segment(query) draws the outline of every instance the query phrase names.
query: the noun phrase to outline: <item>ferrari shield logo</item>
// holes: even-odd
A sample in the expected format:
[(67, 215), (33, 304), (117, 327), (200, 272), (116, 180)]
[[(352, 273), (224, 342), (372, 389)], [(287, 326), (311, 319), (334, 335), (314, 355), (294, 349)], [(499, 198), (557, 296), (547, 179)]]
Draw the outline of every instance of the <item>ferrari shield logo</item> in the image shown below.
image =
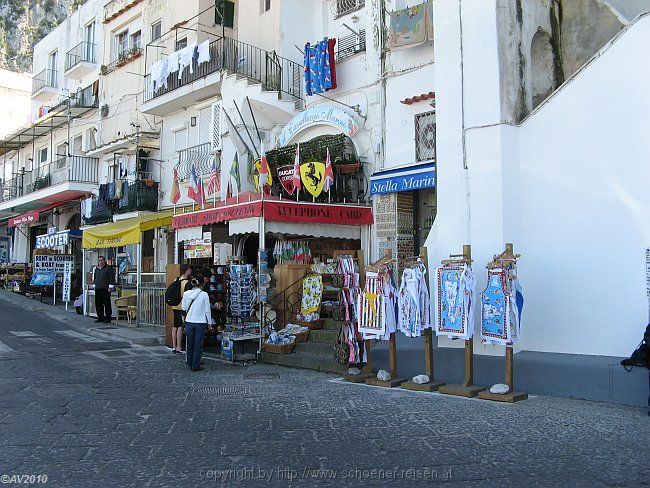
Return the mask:
[(278, 167), (277, 172), (278, 178), (285, 192), (290, 195), (294, 195), (295, 188), (293, 182), (293, 165), (286, 165)]
[[(253, 176), (254, 184), (256, 191), (260, 192), (259, 183), (259, 174), (261, 166), (261, 159), (259, 158), (254, 161), (253, 166)], [(265, 188), (267, 194), (269, 194), (269, 190), (273, 183), (271, 171), (269, 171), (266, 184), (265, 186), (269, 188)]]
[(321, 162), (309, 162), (301, 165), (300, 167), (301, 179), (306, 190), (315, 197), (318, 197), (322, 192), (324, 184), (325, 164)]

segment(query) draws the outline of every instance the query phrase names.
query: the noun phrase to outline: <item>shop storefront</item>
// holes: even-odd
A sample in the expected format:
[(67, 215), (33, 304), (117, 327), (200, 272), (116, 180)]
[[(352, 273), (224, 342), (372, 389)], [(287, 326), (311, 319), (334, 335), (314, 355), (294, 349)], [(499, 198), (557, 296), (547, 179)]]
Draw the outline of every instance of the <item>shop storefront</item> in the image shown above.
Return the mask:
[(373, 197), (378, 255), (384, 255), (389, 249), (392, 255), (401, 260), (417, 255), (424, 243), (436, 217), (436, 176), (434, 162), (374, 173), (370, 179), (370, 192)]
[(123, 313), (130, 323), (142, 325), (165, 326), (165, 305), (164, 301), (165, 283), (165, 273), (144, 268), (145, 249), (153, 247), (153, 229), (168, 227), (171, 223), (172, 215), (168, 212), (160, 212), (147, 214), (85, 229), (83, 235), (83, 249), (84, 253), (83, 268), (84, 314), (96, 317), (93, 283), (93, 275), (99, 256), (104, 256), (116, 274), (116, 286), (111, 295), (114, 314)]

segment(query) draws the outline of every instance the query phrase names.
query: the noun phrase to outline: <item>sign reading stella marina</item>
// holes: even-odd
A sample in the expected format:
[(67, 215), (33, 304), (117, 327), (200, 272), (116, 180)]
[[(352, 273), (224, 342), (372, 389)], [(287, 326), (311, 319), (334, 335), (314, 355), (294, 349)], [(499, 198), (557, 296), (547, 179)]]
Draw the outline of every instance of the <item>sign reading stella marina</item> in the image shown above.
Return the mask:
[(370, 182), (370, 191), (371, 195), (378, 194), (383, 194), (404, 192), (436, 187), (436, 180), (435, 167), (431, 164), (414, 170), (394, 171), (389, 171), (373, 175)]

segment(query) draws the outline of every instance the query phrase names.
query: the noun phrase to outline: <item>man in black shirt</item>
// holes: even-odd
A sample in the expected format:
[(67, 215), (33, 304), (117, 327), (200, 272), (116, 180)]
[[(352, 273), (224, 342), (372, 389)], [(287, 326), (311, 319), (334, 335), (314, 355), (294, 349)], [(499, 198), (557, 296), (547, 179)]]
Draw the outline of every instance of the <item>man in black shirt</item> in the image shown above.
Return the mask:
[(115, 284), (115, 274), (113, 268), (108, 266), (104, 256), (99, 256), (98, 261), (98, 265), (95, 269), (93, 281), (95, 292), (95, 302), (97, 314), (97, 318), (96, 322), (101, 322), (110, 323), (112, 319), (111, 292)]

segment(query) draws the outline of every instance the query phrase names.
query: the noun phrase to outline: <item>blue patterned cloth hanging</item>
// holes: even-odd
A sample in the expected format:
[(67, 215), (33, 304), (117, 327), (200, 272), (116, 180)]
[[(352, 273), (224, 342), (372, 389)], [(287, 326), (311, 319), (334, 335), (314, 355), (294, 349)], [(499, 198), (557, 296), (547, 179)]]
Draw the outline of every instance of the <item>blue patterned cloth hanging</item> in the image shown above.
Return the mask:
[(332, 88), (332, 75), (330, 58), (329, 43), (327, 37), (312, 46), (308, 41), (305, 45), (304, 56), (305, 90), (307, 95), (311, 95), (325, 92)]

